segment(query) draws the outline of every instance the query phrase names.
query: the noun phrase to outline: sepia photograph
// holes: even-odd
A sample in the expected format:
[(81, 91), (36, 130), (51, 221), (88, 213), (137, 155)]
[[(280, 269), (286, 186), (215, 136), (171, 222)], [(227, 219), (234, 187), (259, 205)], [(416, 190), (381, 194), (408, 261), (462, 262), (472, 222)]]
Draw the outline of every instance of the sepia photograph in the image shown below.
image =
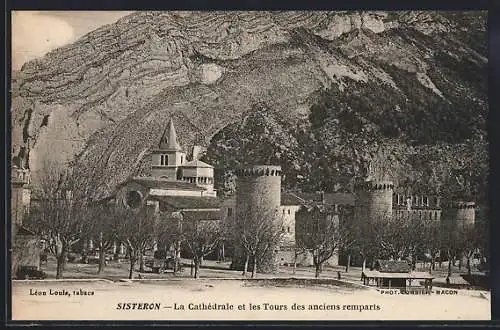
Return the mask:
[(310, 320), (491, 320), (489, 203), (488, 79), (488, 11), (21, 11), (11, 12), (11, 55), (10, 238), (11, 316), (13, 321), (69, 320)]

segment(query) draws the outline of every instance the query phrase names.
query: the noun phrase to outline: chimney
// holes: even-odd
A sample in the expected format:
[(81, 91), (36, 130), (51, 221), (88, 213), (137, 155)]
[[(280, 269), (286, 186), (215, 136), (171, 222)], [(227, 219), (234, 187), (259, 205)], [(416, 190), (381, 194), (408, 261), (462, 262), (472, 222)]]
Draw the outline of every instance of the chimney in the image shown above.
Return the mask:
[(204, 147), (195, 145), (192, 150), (192, 160), (199, 160), (199, 159), (206, 150)]

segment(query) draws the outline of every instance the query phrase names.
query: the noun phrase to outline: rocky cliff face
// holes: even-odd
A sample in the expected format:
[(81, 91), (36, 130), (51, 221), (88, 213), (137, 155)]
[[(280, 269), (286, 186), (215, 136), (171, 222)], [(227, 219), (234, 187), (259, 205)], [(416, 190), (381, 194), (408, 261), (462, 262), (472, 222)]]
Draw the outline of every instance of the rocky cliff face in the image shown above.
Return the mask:
[[(474, 108), (487, 108), (484, 70), (486, 70), (486, 13), (373, 12), (137, 12), (92, 32), (74, 43), (52, 51), (42, 58), (27, 63), (13, 77), (12, 93), (13, 157), (26, 159), (36, 178), (36, 172), (47, 160), (70, 161), (95, 178), (102, 178), (102, 194), (131, 174), (147, 174), (149, 163), (148, 150), (157, 144), (164, 126), (173, 117), (182, 145), (207, 145), (213, 135), (229, 124), (238, 120), (257, 102), (263, 102), (284, 121), (292, 125), (303, 120), (317, 100), (318, 91), (332, 88), (342, 92), (358, 84), (402, 90), (400, 71), (417, 80), (429, 96), (447, 100), (464, 93)], [(468, 66), (471, 79), (448, 74), (449, 81), (443, 82), (434, 69), (443, 56), (461, 66)], [(383, 102), (383, 95), (373, 95), (373, 99)]]

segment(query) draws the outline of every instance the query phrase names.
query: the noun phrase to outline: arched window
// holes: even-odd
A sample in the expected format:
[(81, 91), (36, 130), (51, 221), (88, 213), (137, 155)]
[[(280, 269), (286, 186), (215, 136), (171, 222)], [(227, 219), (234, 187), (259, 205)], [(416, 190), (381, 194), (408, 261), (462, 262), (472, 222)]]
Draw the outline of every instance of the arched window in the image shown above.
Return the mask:
[(160, 155), (160, 164), (161, 166), (165, 166), (168, 165), (168, 155), (164, 154)]

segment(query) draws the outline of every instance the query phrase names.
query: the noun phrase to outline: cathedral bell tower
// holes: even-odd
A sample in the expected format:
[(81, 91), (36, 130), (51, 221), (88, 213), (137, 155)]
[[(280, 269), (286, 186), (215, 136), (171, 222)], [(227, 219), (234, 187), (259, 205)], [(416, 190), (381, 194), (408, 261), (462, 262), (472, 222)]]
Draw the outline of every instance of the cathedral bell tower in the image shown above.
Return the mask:
[(178, 143), (176, 133), (172, 119), (170, 119), (169, 123), (162, 136), (157, 149), (152, 151), (152, 176), (156, 178), (169, 180), (170, 181), (174, 181), (181, 180), (182, 174), (180, 168), (186, 161), (186, 155)]

